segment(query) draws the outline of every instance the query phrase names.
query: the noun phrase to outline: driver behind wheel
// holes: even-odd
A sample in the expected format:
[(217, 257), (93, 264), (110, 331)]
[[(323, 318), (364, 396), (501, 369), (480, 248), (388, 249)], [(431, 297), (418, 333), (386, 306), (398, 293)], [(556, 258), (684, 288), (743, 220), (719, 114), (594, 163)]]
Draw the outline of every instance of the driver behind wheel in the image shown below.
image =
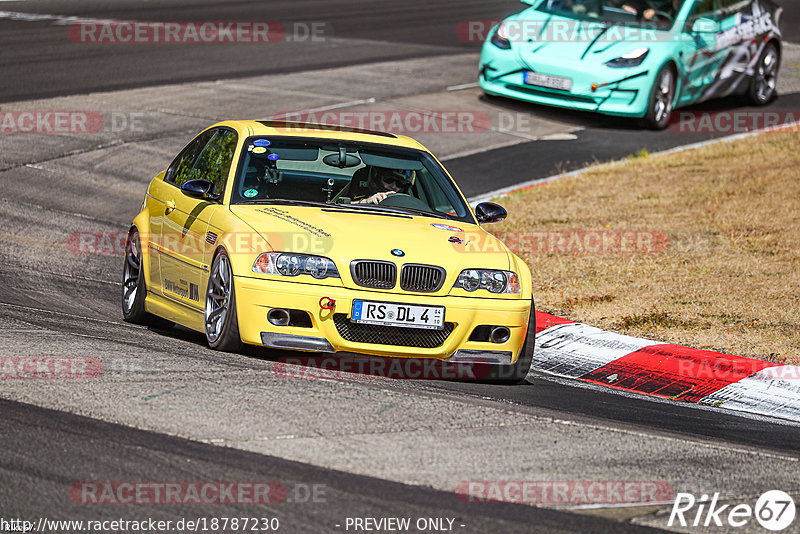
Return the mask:
[[(402, 170), (378, 167), (370, 167), (368, 176), (366, 181), (365, 194), (361, 196), (355, 196), (353, 199), (355, 203), (366, 204), (378, 204), (389, 196), (396, 193), (407, 194), (413, 184), (416, 177), (415, 171), (411, 170)], [(364, 185), (363, 181), (360, 185)]]
[(670, 21), (674, 19), (683, 4), (683, 0), (663, 1), (659, 11), (655, 9), (645, 2), (639, 3), (635, 1), (629, 3), (638, 4), (634, 7), (627, 2), (623, 2), (622, 9), (647, 21), (653, 21), (658, 15), (668, 17)]

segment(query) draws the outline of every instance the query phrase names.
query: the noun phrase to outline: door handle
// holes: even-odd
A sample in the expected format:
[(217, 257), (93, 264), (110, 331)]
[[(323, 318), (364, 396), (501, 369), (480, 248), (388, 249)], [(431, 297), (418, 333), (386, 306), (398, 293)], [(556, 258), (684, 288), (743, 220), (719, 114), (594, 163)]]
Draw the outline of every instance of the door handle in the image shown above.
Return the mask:
[(174, 201), (170, 200), (165, 202), (165, 214), (169, 214), (176, 209), (176, 205)]

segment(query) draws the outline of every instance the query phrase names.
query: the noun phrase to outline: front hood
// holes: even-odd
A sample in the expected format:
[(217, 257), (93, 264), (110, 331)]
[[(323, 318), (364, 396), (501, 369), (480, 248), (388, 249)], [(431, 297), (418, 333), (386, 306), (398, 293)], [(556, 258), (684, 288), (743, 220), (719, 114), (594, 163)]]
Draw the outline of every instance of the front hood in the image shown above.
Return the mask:
[(651, 48), (661, 42), (668, 40), (669, 32), (655, 29), (600, 21), (573, 19), (545, 13), (532, 9), (505, 20), (517, 33), (517, 38), (512, 40), (512, 47), (521, 61), (535, 71), (537, 64), (573, 65), (580, 69), (581, 63), (604, 63), (638, 48)]
[[(231, 205), (231, 211), (267, 241), (273, 251), (290, 252), (326, 256), (335, 262), (345, 284), (352, 285), (348, 269), (352, 260), (370, 259), (394, 262), (400, 268), (405, 262), (433, 265), (445, 268), (448, 281), (455, 278), (462, 269), (479, 268), (508, 270), (511, 264), (510, 253), (502, 242), (478, 226), (462, 222), (421, 216), (369, 213), (355, 209), (276, 205)], [(393, 250), (403, 251), (402, 258), (392, 254)]]

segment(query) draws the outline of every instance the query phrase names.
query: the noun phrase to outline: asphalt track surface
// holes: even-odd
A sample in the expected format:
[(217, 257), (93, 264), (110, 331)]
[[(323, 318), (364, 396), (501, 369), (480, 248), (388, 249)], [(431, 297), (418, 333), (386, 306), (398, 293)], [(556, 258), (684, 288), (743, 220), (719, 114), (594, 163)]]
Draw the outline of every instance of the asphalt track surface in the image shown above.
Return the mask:
[[(162, 21), (277, 21), (289, 27), (295, 23), (324, 23), (329, 35), (344, 39), (357, 39), (393, 43), (389, 48), (367, 46), (344, 55), (335, 47), (315, 47), (313, 53), (297, 53), (305, 43), (289, 44), (285, 46), (199, 45), (166, 46), (149, 44), (96, 45), (70, 42), (66, 26), (53, 26), (46, 22), (0, 21), (0, 66), (4, 75), (0, 85), (0, 102), (48, 96), (160, 84), (297, 71), (416, 56), (434, 55), (479, 49), (480, 43), (462, 41), (457, 32), (458, 23), (467, 20), (498, 20), (525, 7), (515, 0), (411, 0), (407, 1), (369, 0), (354, 2), (350, 0), (307, 1), (287, 0), (241, 0), (226, 2), (211, 0), (172, 0), (162, 1), (120, 0), (110, 1), (88, 0), (27, 0), (0, 2), (0, 10), (19, 12), (120, 20)], [(784, 24), (785, 40), (800, 43), (800, 1), (788, 0), (780, 4), (786, 9)]]
[[(651, 528), (624, 526), (608, 520), (567, 512), (501, 503), (479, 505), (462, 502), (454, 493), (410, 486), (373, 478), (317, 468), (300, 463), (199, 443), (27, 405), (0, 400), (0, 429), (5, 437), (0, 460), (5, 476), (1, 492), (3, 517), (82, 518), (80, 506), (69, 497), (66, 489), (76, 481), (103, 480), (127, 480), (148, 481), (181, 480), (188, 476), (201, 475), (205, 481), (234, 480), (281, 481), (286, 490), (286, 501), (260, 505), (219, 505), (214, 508), (214, 517), (280, 518), (280, 532), (324, 532), (343, 531), (346, 517), (373, 517), (377, 511), (388, 517), (455, 517), (455, 529), (460, 532), (530, 532), (533, 524), (540, 532), (577, 533), (594, 531), (657, 532)], [(147, 516), (156, 521), (209, 517), (207, 505), (167, 505), (148, 507)], [(91, 511), (90, 518), (98, 521), (115, 520), (131, 512), (140, 512), (134, 505), (98, 506)], [(64, 451), (68, 451), (74, 456), (66, 463)]]
[[(221, 355), (205, 348), (200, 337), (179, 328), (168, 332), (119, 326), (118, 287), (104, 281), (119, 269), (118, 257), (73, 259), (63, 265), (52, 263), (48, 252), (26, 247), (0, 252), (0, 294), (4, 354), (94, 351), (122, 351), (157, 366), (148, 373), (111, 376), (98, 392), (55, 387), (50, 394), (10, 384), (0, 388), (0, 397), (24, 401), (0, 400), (0, 469), (5, 483), (0, 486), (0, 516), (100, 519), (125, 516), (173, 519), (180, 516), (279, 515), (286, 532), (335, 531), (344, 517), (405, 515), (415, 517), (455, 517), (466, 525), (462, 532), (639, 532), (646, 527), (576, 513), (510, 504), (464, 505), (451, 492), (401, 483), (383, 475), (368, 476), (369, 466), (322, 467), (270, 455), (174, 437), (186, 434), (164, 422), (161, 432), (144, 431), (146, 412), (125, 412), (126, 387), (139, 387), (143, 396), (150, 381), (163, 381), (163, 388), (197, 388), (237, 371), (267, 373), (271, 363), (261, 351), (251, 350), (240, 356)], [(314, 48), (314, 54), (289, 54), (290, 50), (268, 50), (253, 57), (236, 47), (108, 47), (66, 46), (56, 38), (66, 30), (46, 23), (0, 20), (0, 100), (6, 101), (236, 76), (296, 71), (475, 50), (477, 45), (459, 42), (453, 26), (463, 19), (497, 18), (518, 8), (518, 2), (282, 2), (131, 2), (63, 2), (33, 1), (0, 3), (0, 8), (10, 11), (138, 20), (237, 20), (326, 21), (340, 38), (390, 44), (327, 50)], [(394, 381), (379, 386), (356, 380), (359, 389), (388, 396), (406, 395), (424, 401), (443, 398), (475, 411), (501, 408), (522, 417), (561, 421), (583, 428), (588, 443), (567, 442), (567, 448), (588, 448), (587, 454), (616, 467), (635, 460), (617, 457), (616, 442), (592, 441), (601, 428), (648, 440), (701, 444), (716, 450), (743, 450), (765, 462), (772, 456), (796, 457), (800, 446), (800, 426), (616, 393), (533, 375), (525, 386), (501, 387), (464, 382)], [(510, 185), (516, 176), (531, 177), (531, 161), (537, 161), (536, 178), (596, 160), (623, 156), (644, 148), (654, 151), (686, 143), (687, 136), (642, 132), (625, 123), (536, 108), (538, 113), (583, 125), (575, 140), (525, 143), (447, 162), (469, 195), (486, 192), (483, 176), (502, 162), (508, 182), (492, 186)], [(80, 480), (256, 480), (279, 480), (286, 485), (320, 483), (327, 489), (325, 502), (291, 503), (256, 509), (237, 507), (95, 507), (77, 506), (67, 498), (67, 488)], [(56, 230), (73, 216), (119, 228), (131, 219), (115, 207), (115, 199), (81, 198), (94, 190), (83, 182), (65, 184), (61, 195), (41, 197), (21, 169), (2, 179), (3, 232), (27, 237)], [(696, 469), (715, 473), (709, 484), (723, 487), (731, 466), (712, 464), (723, 457), (694, 457), (672, 479), (676, 487)], [(767, 466), (761, 488), (798, 478), (796, 463), (770, 474)], [(74, 414), (103, 412), (86, 404), (94, 396), (98, 405), (119, 403), (123, 408), (102, 420)], [(164, 420), (201, 420), (191, 409), (177, 405), (159, 413)], [(175, 368), (159, 367), (168, 357), (185, 358), (186, 370), (174, 379)], [(785, 25), (790, 39), (800, 25), (793, 9), (789, 11)], [(797, 109), (797, 95), (785, 95), (779, 102), (784, 109)], [(545, 457), (564, 453), (555, 436)], [(528, 462), (514, 473), (523, 480), (534, 466)], [(201, 378), (206, 367), (222, 370), (219, 376)], [(53, 408), (35, 406), (39, 392)], [(322, 407), (332, 399), (313, 389)], [(245, 410), (233, 411), (228, 419), (245, 418)], [(517, 110), (515, 102), (501, 104)]]

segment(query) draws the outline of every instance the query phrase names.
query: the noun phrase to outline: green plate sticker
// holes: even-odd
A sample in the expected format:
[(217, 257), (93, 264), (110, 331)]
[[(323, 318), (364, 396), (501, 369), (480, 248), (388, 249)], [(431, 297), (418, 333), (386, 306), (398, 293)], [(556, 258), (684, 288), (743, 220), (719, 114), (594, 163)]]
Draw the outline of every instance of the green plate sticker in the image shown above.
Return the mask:
[(244, 192), (244, 196), (248, 198), (256, 197), (258, 195), (258, 191), (255, 189), (249, 189)]
[(266, 152), (268, 150), (264, 147), (255, 147), (252, 152), (255, 154), (262, 154)]

